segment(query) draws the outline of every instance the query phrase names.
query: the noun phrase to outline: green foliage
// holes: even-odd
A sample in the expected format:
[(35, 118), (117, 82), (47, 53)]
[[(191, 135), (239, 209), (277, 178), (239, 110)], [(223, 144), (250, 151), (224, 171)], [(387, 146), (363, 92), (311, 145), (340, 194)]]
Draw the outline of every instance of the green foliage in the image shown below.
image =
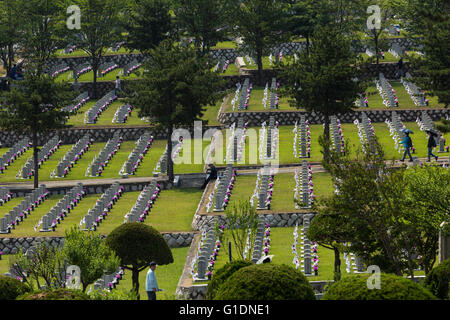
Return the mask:
[(225, 29), (224, 27), (226, 18), (228, 14), (226, 9), (229, 2), (221, 0), (176, 0), (175, 2), (176, 22), (179, 28), (187, 33), (187, 35), (194, 38), (194, 44), (199, 52), (206, 53), (221, 40), (224, 40)]
[(131, 50), (138, 50), (142, 53), (146, 52), (150, 49), (157, 47), (159, 43), (168, 37), (173, 32), (173, 28), (169, 11), (169, 5), (167, 0), (142, 0), (138, 1), (131, 1), (129, 5), (129, 10), (124, 16), (124, 28), (127, 32), (125, 47), (129, 48)]
[(223, 283), (232, 275), (237, 271), (242, 268), (252, 265), (251, 261), (245, 260), (234, 260), (229, 262), (219, 269), (215, 271), (210, 282), (208, 284), (206, 295), (206, 300), (213, 300), (218, 291)]
[(83, 292), (78, 290), (74, 290), (60, 288), (58, 289), (34, 292), (29, 294), (25, 294), (18, 297), (17, 300), (90, 300), (89, 296)]
[(136, 294), (133, 290), (128, 291), (123, 289), (115, 289), (111, 291), (107, 290), (93, 290), (89, 295), (91, 300), (138, 300), (138, 298)]
[(113, 272), (119, 267), (120, 261), (113, 251), (105, 244), (100, 235), (89, 232), (80, 231), (77, 227), (72, 227), (71, 231), (66, 231), (63, 253), (69, 265), (75, 265), (79, 267), (81, 272), (81, 282), (83, 286), (83, 291), (84, 293), (88, 285), (94, 282), (101, 277), (104, 273), (109, 274)]
[(14, 45), (20, 41), (19, 35), (21, 31), (19, 27), (22, 22), (21, 19), (23, 16), (20, 7), (20, 0), (6, 0), (0, 2), (0, 59), (3, 63), (4, 69), (8, 75), (15, 61), (15, 57), (19, 51), (19, 47)]
[(437, 267), (433, 268), (427, 276), (425, 280), (425, 284), (426, 288), (430, 290), (435, 296), (441, 299), (449, 299), (450, 271), (450, 259), (447, 259), (439, 264)]
[(242, 268), (237, 271), (226, 280), (220, 287), (214, 298), (216, 300), (315, 300), (314, 291), (305, 276), (298, 270), (293, 267), (285, 265), (278, 265), (269, 263), (265, 264), (254, 265)]
[(0, 275), (0, 300), (14, 300), (19, 296), (28, 292), (32, 289), (26, 284), (18, 280), (13, 278)]
[(143, 267), (147, 267), (153, 260), (159, 265), (165, 265), (173, 262), (173, 257), (170, 249), (165, 239), (157, 230), (152, 227), (142, 223), (135, 222), (133, 223), (125, 223), (113, 230), (108, 236), (105, 241), (108, 246), (115, 251), (121, 260), (121, 266), (127, 266), (131, 265), (139, 269)]
[[(252, 207), (249, 201), (240, 201), (237, 205), (234, 203), (226, 209), (225, 213), (228, 232), (229, 235), (224, 234), (222, 243), (227, 244), (229, 240), (228, 238), (231, 237), (239, 259), (246, 260), (250, 260), (253, 254), (253, 249), (252, 245), (244, 258), (244, 253), (248, 237), (249, 239), (249, 243), (254, 243), (259, 222), (258, 215), (255, 207)], [(225, 244), (224, 246), (228, 254), (228, 248)]]
[(322, 300), (435, 300), (436, 298), (427, 290), (412, 280), (390, 274), (386, 274), (382, 273), (380, 276), (380, 289), (368, 289), (367, 281), (370, 275), (369, 274), (361, 275), (356, 275), (345, 277), (331, 286), (327, 292), (323, 295)]

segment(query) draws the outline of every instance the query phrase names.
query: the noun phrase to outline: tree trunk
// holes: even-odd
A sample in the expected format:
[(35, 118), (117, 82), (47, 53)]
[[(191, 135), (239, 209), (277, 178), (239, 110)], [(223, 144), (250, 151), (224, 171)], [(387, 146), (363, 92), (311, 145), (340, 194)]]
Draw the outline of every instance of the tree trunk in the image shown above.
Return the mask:
[(169, 181), (169, 183), (173, 183), (174, 179), (174, 172), (172, 156), (172, 140), (173, 128), (172, 124), (169, 124), (168, 127), (167, 146), (167, 156), (168, 154), (167, 161), (167, 173)]
[(307, 55), (308, 57), (310, 53), (309, 48), (310, 50), (310, 41), (309, 36), (306, 36), (306, 49)]
[(257, 56), (258, 74), (258, 81), (259, 85), (263, 86), (263, 71), (262, 54), (262, 48), (257, 48)]
[(334, 260), (334, 280), (335, 282), (340, 280), (341, 278), (341, 272), (340, 270), (341, 266), (340, 253), (338, 248), (337, 247), (333, 247), (335, 259)]
[(378, 39), (378, 34), (375, 34), (374, 38), (375, 44), (376, 60), (377, 71), (379, 72), (379, 56)]
[(98, 99), (97, 94), (97, 77), (98, 65), (98, 61), (94, 58), (93, 64), (92, 68), (93, 67), (94, 78), (93, 85), (93, 93), (94, 99)]
[(38, 132), (34, 131), (32, 137), (33, 144), (33, 148), (34, 168), (34, 189), (37, 189), (39, 186), (39, 179), (38, 174), (39, 176), (38, 169), (38, 151), (39, 153), (38, 142), (37, 133)]
[(132, 284), (133, 288), (135, 291), (137, 295), (138, 300), (140, 300), (139, 287), (139, 272), (137, 268), (133, 268), (132, 271)]

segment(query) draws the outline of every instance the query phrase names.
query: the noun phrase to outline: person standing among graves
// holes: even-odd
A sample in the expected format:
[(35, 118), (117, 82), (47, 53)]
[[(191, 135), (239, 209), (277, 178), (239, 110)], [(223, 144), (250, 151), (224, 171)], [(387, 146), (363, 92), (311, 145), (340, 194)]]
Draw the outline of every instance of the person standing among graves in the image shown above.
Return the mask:
[(115, 95), (117, 96), (119, 91), (121, 91), (120, 78), (119, 76), (116, 76), (115, 85)]
[(160, 291), (159, 287), (158, 286), (155, 274), (156, 264), (155, 262), (151, 262), (150, 265), (149, 271), (147, 272), (146, 283), (146, 291), (148, 295), (148, 300), (156, 300), (156, 291)]
[(428, 146), (427, 144), (428, 150), (428, 162), (432, 161), (430, 160), (431, 156), (433, 156), (437, 162), (438, 158), (438, 156), (437, 156), (432, 153), (432, 149), (437, 146), (435, 139), (435, 134), (430, 131), (427, 130), (426, 132), (428, 136)]
[(208, 167), (206, 178), (204, 183), (201, 189), (204, 189), (210, 181), (214, 179), (214, 180), (217, 179), (217, 171), (216, 167), (213, 164), (209, 164)]
[(412, 140), (409, 136), (409, 134), (407, 131), (405, 134), (405, 138), (402, 140), (401, 145), (402, 143), (405, 149), (402, 159), (400, 161), (404, 162), (406, 155), (408, 155), (410, 159), (410, 162), (413, 162), (413, 159), (411, 155), (410, 150), (412, 148), (413, 144), (412, 145)]

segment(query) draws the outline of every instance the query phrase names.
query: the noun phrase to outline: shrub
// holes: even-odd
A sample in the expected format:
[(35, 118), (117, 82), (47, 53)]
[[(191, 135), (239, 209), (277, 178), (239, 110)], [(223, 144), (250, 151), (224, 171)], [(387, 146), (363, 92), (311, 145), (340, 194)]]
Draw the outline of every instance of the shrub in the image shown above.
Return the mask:
[(211, 280), (208, 285), (206, 295), (206, 300), (213, 300), (218, 291), (220, 286), (233, 274), (240, 269), (249, 266), (253, 264), (247, 260), (236, 260), (227, 263), (221, 268), (217, 270), (213, 275)]
[(291, 266), (268, 263), (266, 264), (253, 265), (239, 269), (226, 280), (220, 287), (214, 299), (217, 300), (315, 300), (315, 295), (311, 285), (303, 274)]
[(380, 283), (380, 289), (369, 289), (367, 285), (367, 279), (372, 275), (368, 274), (344, 277), (340, 280), (331, 286), (329, 290), (323, 295), (322, 300), (431, 300), (436, 299), (430, 292), (412, 280), (391, 274), (381, 274)]
[(436, 267), (431, 270), (427, 276), (425, 280), (425, 284), (426, 288), (430, 290), (434, 295), (441, 299), (448, 299), (449, 292), (450, 278), (450, 258), (445, 260)]
[(90, 300), (88, 295), (79, 290), (75, 290), (59, 288), (60, 289), (47, 290), (43, 291), (39, 291), (28, 294), (23, 295), (18, 297), (17, 300)]
[(31, 291), (31, 288), (26, 284), (14, 278), (9, 277), (0, 275), (0, 300), (14, 300), (19, 296), (26, 293)]
[(116, 289), (111, 291), (105, 290), (93, 290), (89, 295), (91, 300), (138, 300), (136, 293), (132, 290), (128, 291), (124, 290)]

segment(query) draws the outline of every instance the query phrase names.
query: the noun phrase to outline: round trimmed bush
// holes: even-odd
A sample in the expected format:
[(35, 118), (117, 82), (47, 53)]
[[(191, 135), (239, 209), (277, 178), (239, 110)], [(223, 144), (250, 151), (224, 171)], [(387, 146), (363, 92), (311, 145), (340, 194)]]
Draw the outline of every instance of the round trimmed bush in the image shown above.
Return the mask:
[(307, 279), (301, 272), (290, 266), (268, 263), (266, 264), (253, 265), (239, 269), (233, 274), (221, 285), (216, 294), (214, 300), (316, 300), (315, 295), (313, 290)]
[(90, 300), (90, 297), (85, 293), (79, 290), (73, 290), (61, 288), (57, 289), (35, 292), (29, 294), (25, 294), (17, 298), (17, 300)]
[(229, 262), (219, 269), (214, 273), (211, 280), (208, 284), (206, 294), (206, 300), (213, 300), (220, 286), (233, 274), (240, 269), (249, 266), (253, 264), (247, 260), (235, 260), (230, 262)]
[(323, 295), (322, 300), (432, 300), (436, 299), (431, 292), (413, 281), (402, 277), (391, 274), (382, 274), (380, 276), (380, 289), (369, 289), (367, 285), (367, 279), (372, 275), (368, 274), (349, 276), (343, 278), (331, 286), (327, 292)]
[(31, 291), (30, 287), (26, 284), (14, 278), (1, 275), (0, 276), (0, 300), (14, 300), (19, 296)]
[(425, 286), (436, 296), (441, 299), (448, 299), (449, 292), (450, 278), (450, 258), (445, 260), (436, 267), (431, 270), (427, 276), (425, 280)]

